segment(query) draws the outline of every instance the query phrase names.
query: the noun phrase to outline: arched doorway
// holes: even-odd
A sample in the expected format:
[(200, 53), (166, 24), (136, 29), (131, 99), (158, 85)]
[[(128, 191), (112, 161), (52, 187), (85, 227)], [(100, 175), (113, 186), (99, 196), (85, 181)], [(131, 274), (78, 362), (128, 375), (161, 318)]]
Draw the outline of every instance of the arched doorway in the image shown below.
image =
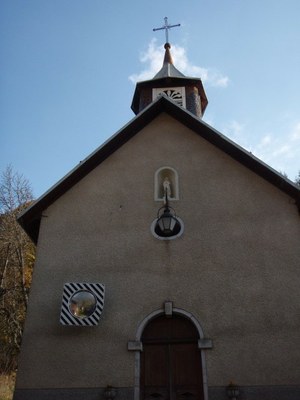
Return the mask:
[(201, 351), (198, 347), (199, 334), (195, 326), (189, 319), (173, 314), (172, 318), (164, 315), (159, 316), (151, 320), (146, 326), (142, 334), (141, 340), (143, 345), (143, 350), (141, 354), (140, 389), (141, 400), (204, 400)]

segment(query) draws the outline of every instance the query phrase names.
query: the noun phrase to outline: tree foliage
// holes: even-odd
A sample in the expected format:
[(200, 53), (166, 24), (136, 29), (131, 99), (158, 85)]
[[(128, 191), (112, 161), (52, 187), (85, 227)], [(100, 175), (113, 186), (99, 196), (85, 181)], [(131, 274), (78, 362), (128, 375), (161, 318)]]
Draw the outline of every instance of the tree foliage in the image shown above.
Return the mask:
[(17, 353), (19, 352), (28, 299), (28, 294), (31, 282), (31, 278), (35, 257), (35, 246), (17, 222), (17, 215), (32, 202), (33, 198), (32, 191), (29, 182), (21, 174), (14, 172), (12, 167), (8, 166), (2, 174), (0, 178), (0, 371), (6, 373), (14, 370), (16, 367)]
[(299, 169), (298, 175), (295, 179), (295, 183), (299, 186), (300, 186), (300, 171)]

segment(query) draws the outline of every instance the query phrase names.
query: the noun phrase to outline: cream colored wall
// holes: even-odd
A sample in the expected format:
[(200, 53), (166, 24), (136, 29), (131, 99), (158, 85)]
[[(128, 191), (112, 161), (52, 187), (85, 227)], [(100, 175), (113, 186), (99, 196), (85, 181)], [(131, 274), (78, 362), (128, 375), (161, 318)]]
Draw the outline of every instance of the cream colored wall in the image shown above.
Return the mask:
[[(231, 379), (242, 385), (299, 384), (299, 302), (300, 220), (297, 209), (292, 199), (168, 116), (163, 113), (45, 211), (41, 226), (37, 258), (24, 337), (17, 384), (18, 388), (85, 387), (101, 387), (109, 384), (121, 387), (134, 386), (134, 353), (127, 351), (127, 340), (134, 339), (138, 323), (148, 314), (161, 307), (164, 301), (171, 300), (175, 306), (191, 312), (200, 321), (206, 337), (213, 340), (213, 349), (206, 351), (208, 385), (227, 385)], [(62, 291), (64, 282), (100, 282), (106, 285), (105, 307), (99, 326), (88, 328), (62, 326), (59, 322)], [(172, 203), (185, 225), (184, 235), (174, 241), (159, 241), (151, 235), (150, 226), (161, 204), (153, 200), (155, 170), (163, 166), (172, 166), (179, 174), (180, 200)]]

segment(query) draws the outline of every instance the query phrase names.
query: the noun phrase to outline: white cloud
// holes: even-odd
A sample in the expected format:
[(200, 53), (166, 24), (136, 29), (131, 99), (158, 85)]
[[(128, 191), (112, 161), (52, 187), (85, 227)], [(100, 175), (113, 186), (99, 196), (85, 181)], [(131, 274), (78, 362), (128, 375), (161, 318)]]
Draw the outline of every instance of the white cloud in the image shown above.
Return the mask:
[(164, 56), (164, 49), (156, 45), (156, 40), (154, 39), (149, 43), (147, 51), (140, 54), (140, 60), (143, 64), (147, 64), (147, 68), (138, 74), (133, 74), (128, 77), (134, 83), (145, 80), (152, 79), (153, 77), (161, 68)]
[(294, 176), (300, 168), (300, 122), (297, 122), (290, 130), (288, 134), (275, 135), (270, 133), (266, 135), (254, 146), (253, 151), (255, 155), (274, 168), (279, 171), (287, 173), (291, 180), (294, 180)]
[[(172, 45), (171, 52), (175, 67), (184, 74), (191, 77), (200, 77), (205, 84), (217, 87), (227, 87), (229, 83), (229, 78), (223, 75), (215, 69), (201, 67), (192, 64), (188, 59), (184, 48), (176, 45)], [(148, 46), (148, 50), (140, 55), (140, 61), (144, 64), (146, 64), (146, 68), (142, 72), (133, 74), (128, 77), (134, 83), (145, 80), (152, 79), (159, 70), (161, 69), (164, 57), (164, 49), (162, 46), (158, 46), (156, 39), (152, 39)]]
[(223, 127), (221, 131), (223, 133), (231, 139), (237, 143), (242, 146), (247, 146), (247, 144), (245, 140), (246, 139), (246, 135), (244, 134), (245, 124), (241, 124), (241, 123), (235, 120), (232, 120)]
[(273, 158), (275, 158), (279, 156), (283, 156), (292, 157), (291, 146), (288, 144), (279, 144), (281, 145), (277, 148), (275, 148), (271, 155), (272, 155)]
[(291, 137), (292, 141), (299, 141), (300, 139), (300, 122), (296, 124), (292, 131)]
[(257, 135), (253, 135), (253, 131), (255, 131), (252, 126), (251, 131), (248, 126), (235, 120), (232, 120), (220, 131), (230, 138), (267, 164), (276, 170), (287, 174), (291, 180), (294, 180), (300, 168), (300, 122), (295, 123), (289, 130), (287, 134), (282, 134), (283, 126), (280, 133), (271, 133), (269, 132), (263, 135), (259, 141), (255, 142)]
[(265, 146), (267, 146), (271, 144), (272, 140), (272, 138), (270, 134), (268, 134), (264, 136), (261, 141), (258, 145), (259, 148), (265, 148)]

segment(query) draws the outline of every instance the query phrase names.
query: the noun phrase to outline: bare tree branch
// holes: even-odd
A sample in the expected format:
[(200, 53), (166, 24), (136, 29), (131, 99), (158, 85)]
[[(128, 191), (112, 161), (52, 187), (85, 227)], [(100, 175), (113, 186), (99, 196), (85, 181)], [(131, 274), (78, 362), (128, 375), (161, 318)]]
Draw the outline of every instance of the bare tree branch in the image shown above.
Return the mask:
[(16, 368), (16, 358), (20, 347), (23, 325), (27, 308), (28, 296), (28, 292), (31, 281), (31, 277), (35, 256), (35, 247), (34, 245), (18, 223), (16, 218), (19, 212), (28, 206), (33, 199), (32, 191), (28, 180), (18, 173), (13, 171), (12, 167), (8, 166), (4, 172), (0, 175), (0, 372), (8, 372)]

